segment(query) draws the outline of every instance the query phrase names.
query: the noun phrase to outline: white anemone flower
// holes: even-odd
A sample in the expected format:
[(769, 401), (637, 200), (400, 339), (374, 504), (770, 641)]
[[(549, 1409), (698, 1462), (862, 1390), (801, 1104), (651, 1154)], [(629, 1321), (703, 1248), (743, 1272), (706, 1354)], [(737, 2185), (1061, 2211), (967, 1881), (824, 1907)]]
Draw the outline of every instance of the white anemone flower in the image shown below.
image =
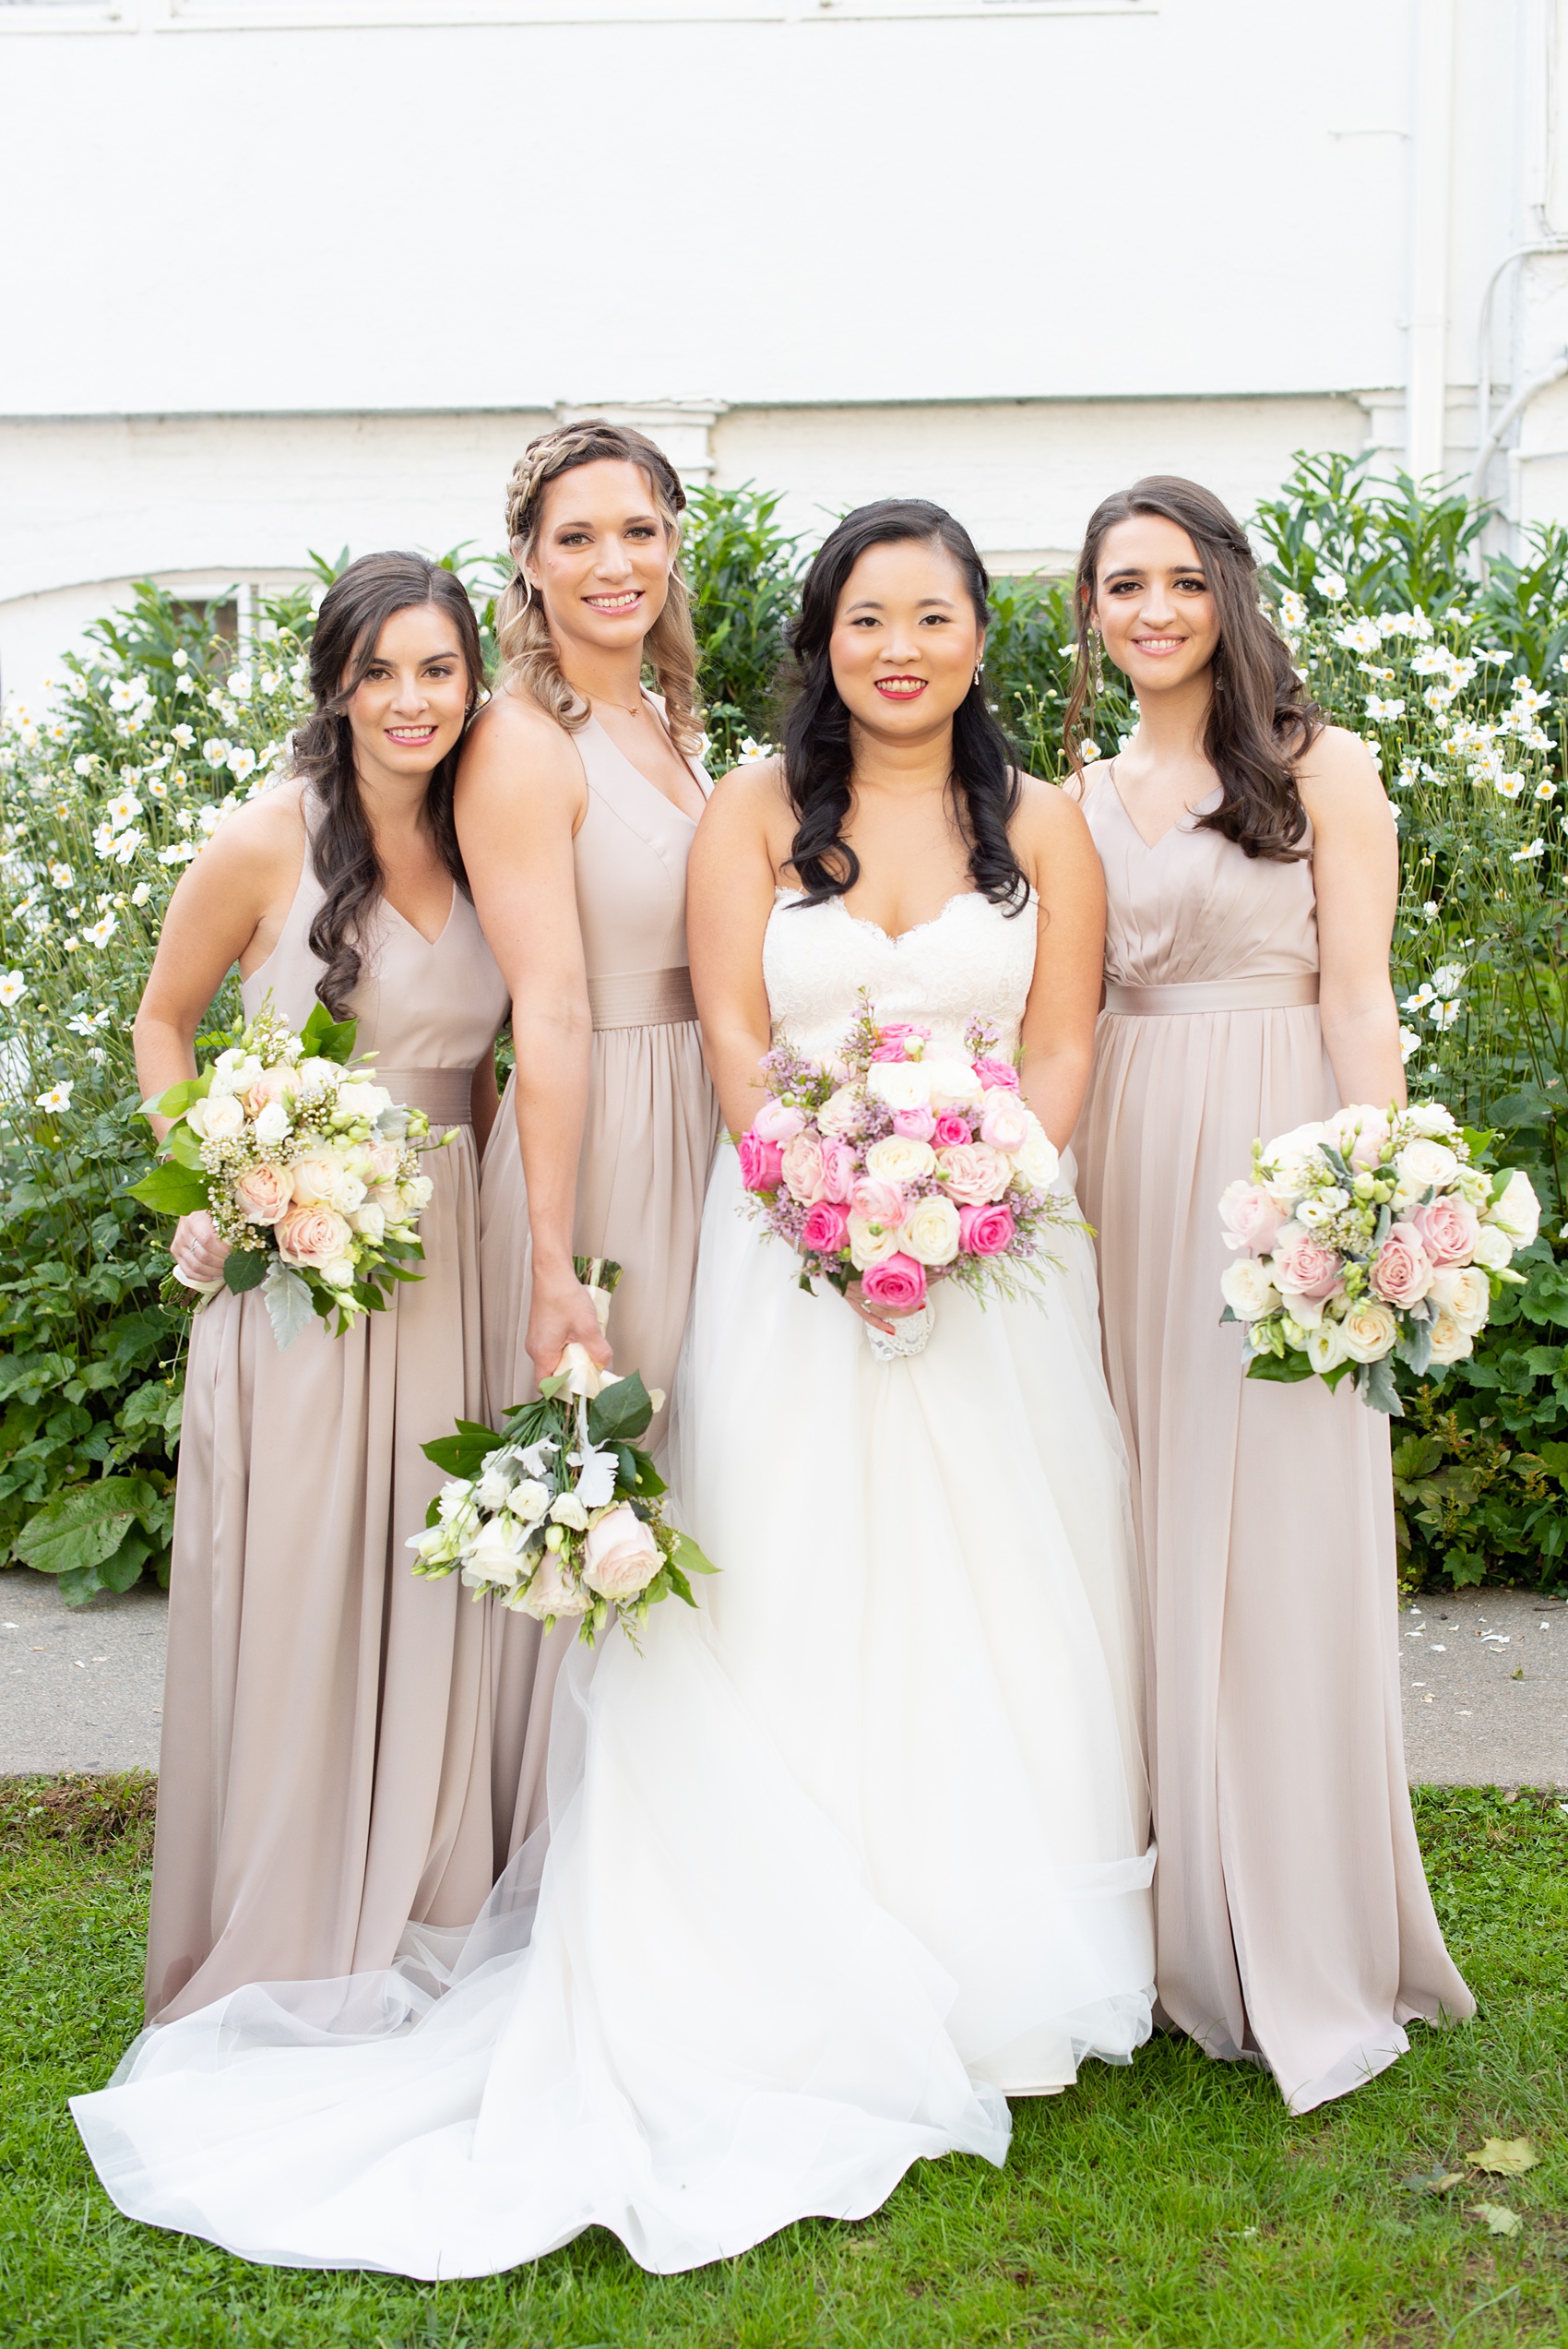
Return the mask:
[(95, 923), (83, 928), (82, 936), (87, 942), (96, 948), (103, 948), (118, 928), (117, 916), (112, 911), (106, 912)]
[(36, 1098), (36, 1106), (47, 1113), (64, 1112), (70, 1108), (74, 1080), (64, 1079)]
[(29, 991), (27, 979), (19, 970), (11, 970), (0, 974), (0, 1007), (11, 1008)]

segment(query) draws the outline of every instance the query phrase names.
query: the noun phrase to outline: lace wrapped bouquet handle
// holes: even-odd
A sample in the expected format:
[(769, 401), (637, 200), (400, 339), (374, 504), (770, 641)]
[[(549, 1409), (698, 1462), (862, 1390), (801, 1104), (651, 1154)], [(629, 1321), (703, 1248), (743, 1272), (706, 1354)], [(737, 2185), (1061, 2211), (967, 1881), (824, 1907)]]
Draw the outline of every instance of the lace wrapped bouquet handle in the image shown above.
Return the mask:
[(933, 1046), (932, 1030), (911, 1022), (879, 1023), (863, 991), (860, 1017), (839, 1054), (825, 1063), (807, 1059), (781, 1042), (761, 1064), (772, 1090), (738, 1143), (742, 1178), (751, 1210), (801, 1257), (800, 1285), (809, 1290), (819, 1276), (843, 1293), (858, 1280), (865, 1304), (897, 1317), (893, 1339), (867, 1325), (868, 1341), (881, 1360), (905, 1359), (921, 1350), (932, 1328), (931, 1292), (942, 1281), (956, 1280), (978, 1294), (1016, 1293), (1024, 1276), (1039, 1273), (1049, 1226), (1082, 1228), (1070, 1203), (1056, 1191), (1060, 1156), (1021, 1094), (1016, 1067), (996, 1054), (994, 1031), (977, 1017), (966, 1030), (963, 1052)]
[(1357, 1104), (1254, 1147), (1253, 1179), (1232, 1182), (1218, 1203), (1226, 1244), (1236, 1255), (1220, 1278), (1225, 1319), (1244, 1325), (1248, 1376), (1291, 1383), (1317, 1376), (1332, 1388), (1349, 1377), (1365, 1404), (1403, 1416), (1392, 1371), (1396, 1358), (1419, 1376), (1468, 1355), (1503, 1285), (1523, 1282), (1511, 1259), (1537, 1238), (1540, 1208), (1526, 1174), (1484, 1163), (1488, 1136), (1461, 1129), (1446, 1107), (1430, 1103), (1402, 1110)]

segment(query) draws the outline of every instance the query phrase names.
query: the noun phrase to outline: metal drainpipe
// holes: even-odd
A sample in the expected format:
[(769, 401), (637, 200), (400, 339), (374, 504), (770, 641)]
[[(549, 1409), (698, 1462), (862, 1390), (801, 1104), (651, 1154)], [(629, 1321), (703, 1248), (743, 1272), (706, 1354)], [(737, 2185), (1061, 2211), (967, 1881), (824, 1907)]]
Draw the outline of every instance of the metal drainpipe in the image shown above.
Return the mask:
[(1408, 471), (1419, 481), (1443, 471), (1446, 439), (1447, 343), (1455, 12), (1455, 0), (1419, 0), (1410, 317), (1407, 386), (1406, 442)]
[(1563, 350), (1546, 368), (1527, 382), (1512, 397), (1479, 450), (1467, 494), (1471, 507), (1480, 504), (1487, 468), (1509, 430), (1529, 403), (1540, 393), (1568, 375), (1568, 349)]

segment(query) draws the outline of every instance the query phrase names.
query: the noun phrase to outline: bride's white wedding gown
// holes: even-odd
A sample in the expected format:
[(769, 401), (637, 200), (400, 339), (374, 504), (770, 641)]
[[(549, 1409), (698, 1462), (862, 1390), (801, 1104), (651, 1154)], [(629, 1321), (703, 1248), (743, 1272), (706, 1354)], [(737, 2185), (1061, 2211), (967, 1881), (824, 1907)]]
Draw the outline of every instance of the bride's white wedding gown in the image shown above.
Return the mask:
[[(944, 1287), (925, 1353), (883, 1365), (837, 1296), (802, 1293), (787, 1251), (742, 1216), (734, 1151), (723, 1147), (709, 1193), (670, 1450), (682, 1515), (719, 1566), (695, 1615), (673, 1602), (653, 1611), (640, 1656), (619, 1634), (564, 1671), (552, 1730), (549, 1836), (524, 1847), (467, 1939), (423, 1932), (390, 1973), (246, 1989), (138, 2039), (108, 2089), (72, 2103), (93, 2162), (122, 2211), (267, 2261), (447, 2277), (505, 2270), (602, 2224), (648, 2269), (670, 2272), (738, 2252), (801, 2216), (863, 2217), (916, 2159), (961, 2151), (1004, 2160), (1010, 2094), (1063, 2088), (1086, 2053), (1125, 2062), (1149, 2032), (1153, 1961), (1146, 1788), (1139, 1742), (1131, 1535), (1121, 1445), (1101, 1377), (1088, 1243), (1063, 1233), (1039, 1299), (980, 1306)], [(765, 945), (774, 1021), (810, 1053), (831, 1048), (855, 1018), (862, 987), (885, 1019), (921, 1019), (955, 1045), (976, 1009), (1013, 1045), (1033, 971), (1035, 924), (967, 894), (897, 941), (833, 903), (805, 910), (782, 892)]]

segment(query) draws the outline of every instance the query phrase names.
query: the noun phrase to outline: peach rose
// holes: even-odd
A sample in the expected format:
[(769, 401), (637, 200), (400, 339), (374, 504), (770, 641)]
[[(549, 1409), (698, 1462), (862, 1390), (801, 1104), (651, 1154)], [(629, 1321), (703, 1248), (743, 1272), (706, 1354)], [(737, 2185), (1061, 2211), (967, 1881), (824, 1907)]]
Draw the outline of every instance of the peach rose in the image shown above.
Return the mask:
[(342, 1161), (334, 1154), (323, 1152), (297, 1160), (291, 1169), (293, 1199), (300, 1205), (335, 1207), (338, 1203), (346, 1171)]
[(1375, 1298), (1363, 1298), (1350, 1306), (1339, 1326), (1346, 1356), (1358, 1363), (1369, 1363), (1384, 1358), (1391, 1352), (1398, 1335), (1395, 1314), (1388, 1305)]
[(290, 1172), (270, 1163), (265, 1163), (235, 1178), (234, 1195), (245, 1221), (255, 1224), (277, 1225), (288, 1211), (293, 1197)]
[(881, 1180), (902, 1185), (928, 1176), (935, 1170), (935, 1155), (927, 1139), (894, 1135), (873, 1144), (866, 1151), (865, 1162), (867, 1174)]
[(285, 1263), (302, 1269), (321, 1270), (350, 1255), (354, 1235), (346, 1219), (330, 1207), (315, 1204), (297, 1204), (274, 1226), (279, 1255)]
[(1452, 1319), (1467, 1336), (1474, 1337), (1485, 1325), (1490, 1316), (1491, 1298), (1490, 1282), (1484, 1270), (1474, 1266), (1466, 1268), (1445, 1268), (1434, 1276), (1431, 1285), (1431, 1298), (1440, 1314)]
[(244, 1106), (251, 1118), (257, 1118), (269, 1103), (280, 1101), (286, 1087), (291, 1088), (294, 1082), (293, 1069), (283, 1067), (265, 1068), (244, 1095)]
[(999, 1199), (1007, 1187), (1014, 1169), (1006, 1153), (983, 1141), (944, 1148), (938, 1152), (937, 1163), (948, 1194), (960, 1205), (980, 1205)]
[(1426, 1296), (1433, 1282), (1433, 1268), (1422, 1246), (1420, 1234), (1411, 1223), (1402, 1222), (1394, 1223), (1370, 1267), (1370, 1282), (1374, 1294), (1397, 1308), (1407, 1309)]
[(1444, 1366), (1473, 1353), (1474, 1341), (1470, 1334), (1462, 1330), (1451, 1315), (1440, 1311), (1432, 1326), (1431, 1360), (1433, 1365)]
[(624, 1502), (612, 1508), (588, 1528), (584, 1546), (583, 1579), (588, 1587), (608, 1599), (625, 1599), (642, 1592), (660, 1569), (661, 1558), (653, 1533)]
[[(826, 1174), (822, 1141), (814, 1132), (797, 1130), (782, 1143), (781, 1170), (783, 1182), (790, 1196), (801, 1204), (812, 1205), (826, 1195)], [(761, 1137), (765, 1139), (774, 1139), (778, 1137)]]

